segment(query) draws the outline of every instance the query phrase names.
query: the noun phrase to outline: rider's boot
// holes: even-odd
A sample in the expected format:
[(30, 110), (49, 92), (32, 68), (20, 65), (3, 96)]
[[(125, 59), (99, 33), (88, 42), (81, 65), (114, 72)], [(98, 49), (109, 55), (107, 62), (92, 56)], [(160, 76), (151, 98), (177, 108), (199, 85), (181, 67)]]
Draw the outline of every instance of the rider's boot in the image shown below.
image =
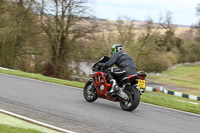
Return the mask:
[(117, 84), (115, 79), (111, 79), (110, 82), (112, 86), (111, 90), (108, 92), (111, 93), (119, 91), (119, 88)]

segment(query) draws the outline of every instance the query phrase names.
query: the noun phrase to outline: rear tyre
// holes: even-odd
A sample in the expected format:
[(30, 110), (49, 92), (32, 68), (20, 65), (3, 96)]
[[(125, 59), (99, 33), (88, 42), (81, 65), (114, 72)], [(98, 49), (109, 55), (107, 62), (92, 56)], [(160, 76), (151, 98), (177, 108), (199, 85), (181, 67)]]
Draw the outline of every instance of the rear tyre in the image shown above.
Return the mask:
[(85, 86), (83, 92), (84, 97), (86, 101), (90, 102), (94, 102), (98, 97), (97, 98), (96, 88), (95, 88), (93, 79), (92, 79), (88, 80), (88, 81)]
[(127, 101), (120, 101), (120, 105), (123, 110), (128, 111), (132, 111), (136, 109), (139, 104), (140, 100), (140, 94), (137, 88), (136, 88), (132, 86), (128, 86), (130, 87), (126, 87), (124, 90), (124, 91), (128, 96), (129, 97)]

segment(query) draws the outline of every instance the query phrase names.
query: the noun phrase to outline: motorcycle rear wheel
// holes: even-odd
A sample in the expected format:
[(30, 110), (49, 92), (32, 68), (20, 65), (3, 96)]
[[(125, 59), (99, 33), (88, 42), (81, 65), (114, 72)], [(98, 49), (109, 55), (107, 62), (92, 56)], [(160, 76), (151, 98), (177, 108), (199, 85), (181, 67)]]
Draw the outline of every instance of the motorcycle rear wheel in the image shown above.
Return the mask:
[(85, 86), (83, 92), (84, 97), (86, 101), (90, 102), (94, 102), (98, 97), (96, 91), (96, 87), (95, 89), (94, 83), (92, 79), (88, 80), (88, 81)]
[(128, 111), (132, 111), (136, 109), (139, 104), (140, 100), (140, 94), (137, 88), (136, 88), (132, 86), (128, 86), (130, 87), (126, 87), (124, 90), (124, 91), (128, 96), (130, 98), (126, 101), (120, 101), (120, 105), (123, 110)]

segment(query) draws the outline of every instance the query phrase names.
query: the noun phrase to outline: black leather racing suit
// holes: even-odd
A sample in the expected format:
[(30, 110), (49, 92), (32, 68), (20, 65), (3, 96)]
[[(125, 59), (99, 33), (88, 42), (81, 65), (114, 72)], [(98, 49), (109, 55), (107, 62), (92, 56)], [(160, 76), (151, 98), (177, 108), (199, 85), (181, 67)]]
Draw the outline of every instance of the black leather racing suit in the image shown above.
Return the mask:
[[(119, 74), (121, 70), (121, 72), (125, 72), (124, 75), (131, 75), (136, 73), (137, 68), (135, 63), (131, 56), (126, 53), (122, 51), (118, 51), (120, 52), (117, 52), (113, 54), (112, 55), (110, 59), (104, 64), (102, 64), (102, 67), (107, 70), (106, 72), (108, 73), (110, 81), (112, 78), (113, 80), (113, 74), (116, 70)], [(118, 66), (120, 68), (109, 69), (111, 68), (114, 64)], [(110, 68), (108, 69), (106, 68)]]

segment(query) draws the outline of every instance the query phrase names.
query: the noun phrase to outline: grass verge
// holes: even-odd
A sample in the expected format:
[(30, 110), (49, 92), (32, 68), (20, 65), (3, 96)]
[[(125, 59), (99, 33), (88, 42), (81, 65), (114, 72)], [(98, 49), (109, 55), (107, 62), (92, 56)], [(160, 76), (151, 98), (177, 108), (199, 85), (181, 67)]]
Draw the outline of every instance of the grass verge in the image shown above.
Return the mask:
[(172, 99), (178, 100), (182, 100), (188, 102), (192, 102), (200, 104), (200, 101), (190, 99), (183, 97), (176, 96), (163, 93), (164, 92), (152, 92), (148, 91), (150, 92), (146, 92), (152, 95), (160, 96)]
[[(200, 114), (200, 106), (198, 105), (194, 105), (189, 103), (185, 103), (160, 95), (145, 94), (141, 96), (141, 101), (147, 103), (153, 104), (165, 107), (167, 107), (171, 108), (185, 111), (195, 113)], [(13, 75), (20, 76), (28, 78), (36, 79), (49, 82), (65, 85), (81, 88), (83, 88), (85, 84), (85, 83), (73, 81), (62, 80), (60, 79), (56, 79), (44, 76), (40, 74), (38, 74), (28, 73), (16, 70), (8, 71), (10, 70), (4, 70), (0, 69), (0, 73), (12, 74)], [(184, 98), (184, 100), (189, 101), (191, 100)], [(176, 98), (179, 99), (179, 97)]]
[(41, 132), (37, 130), (31, 129), (27, 129), (15, 127), (7, 125), (0, 124), (0, 131), (3, 133), (43, 133), (45, 132)]
[[(153, 104), (165, 107), (176, 109), (180, 110), (194, 113), (199, 114), (200, 114), (200, 105), (195, 105), (190, 103), (178, 101), (175, 99), (169, 98), (171, 97), (166, 97), (161, 95), (157, 95), (147, 94), (147, 93), (141, 96), (141, 101), (147, 103)], [(186, 97), (184, 100), (188, 101), (187, 100)], [(179, 99), (178, 96), (177, 99)]]
[(0, 73), (2, 73), (14, 75), (27, 78), (35, 79), (48, 82), (60, 84), (65, 85), (71, 86), (75, 87), (82, 88), (84, 87), (85, 83), (74, 81), (65, 80), (53, 78), (51, 77), (44, 76), (40, 74), (30, 73), (24, 72), (17, 70), (6, 70), (0, 69)]

